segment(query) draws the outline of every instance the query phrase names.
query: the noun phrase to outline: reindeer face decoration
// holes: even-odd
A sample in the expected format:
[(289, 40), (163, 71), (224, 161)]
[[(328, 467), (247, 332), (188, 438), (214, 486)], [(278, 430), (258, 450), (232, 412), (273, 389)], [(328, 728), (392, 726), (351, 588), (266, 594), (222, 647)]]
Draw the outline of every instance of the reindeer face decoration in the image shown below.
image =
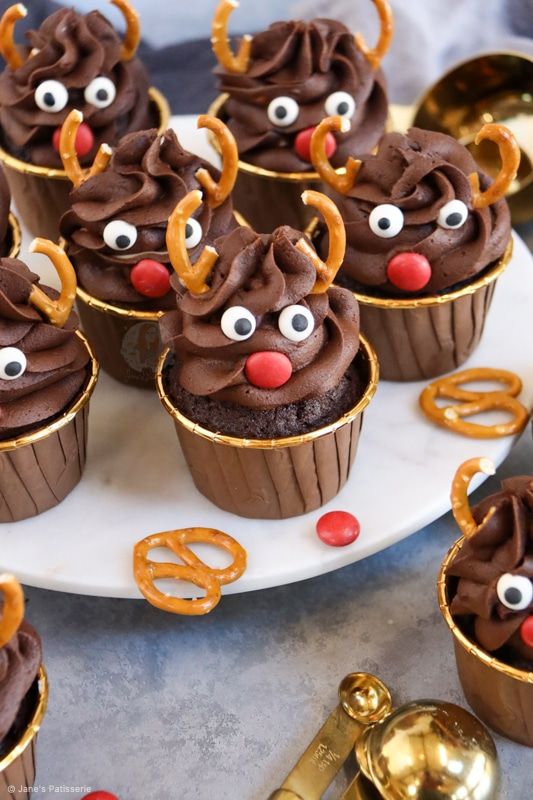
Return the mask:
[(174, 132), (170, 130), (161, 135), (154, 130), (132, 133), (122, 139), (112, 156), (106, 145), (101, 148), (90, 171), (83, 172), (73, 146), (82, 114), (73, 110), (63, 127), (60, 144), (64, 167), (75, 187), (71, 195), (71, 208), (61, 220), (61, 231), (66, 240), (83, 289), (102, 300), (128, 304), (153, 304), (164, 309), (172, 300), (169, 258), (166, 246), (167, 221), (177, 204), (189, 191), (201, 187), (206, 191), (206, 201), (187, 225), (186, 249), (192, 258), (236, 225), (230, 195), (237, 173), (238, 155), (233, 137), (221, 121), (211, 117), (199, 117), (198, 126), (208, 128), (218, 137), (223, 159), (222, 173), (198, 157), (182, 149)]
[(386, 0), (373, 0), (380, 16), (381, 30), (377, 46), (371, 50), (359, 35), (354, 36), (341, 22), (319, 18), (310, 22), (279, 22), (253, 37), (244, 37), (236, 55), (231, 51), (227, 33), (228, 18), (238, 3), (233, 0), (221, 0), (215, 13), (212, 29), (213, 49), (220, 65), (216, 72), (220, 80), (221, 89), (230, 95), (223, 108), (236, 139), (242, 159), (259, 167), (275, 171), (296, 172), (311, 170), (310, 141), (312, 132), (324, 117), (339, 114), (347, 121), (343, 133), (329, 134), (327, 141), (328, 153), (335, 165), (343, 165), (349, 153), (369, 153), (381, 137), (386, 123), (388, 108), (384, 77), (379, 65), (390, 44), (393, 29), (391, 12)]
[(0, 77), (0, 120), (4, 148), (13, 155), (38, 166), (61, 167), (59, 151), (59, 130), (72, 108), (82, 109), (85, 121), (78, 131), (75, 150), (83, 164), (91, 162), (100, 144), (107, 142), (114, 144), (127, 132), (151, 127), (156, 120), (151, 119), (148, 78), (140, 61), (134, 57), (140, 40), (139, 17), (126, 0), (110, 0), (123, 13), (127, 24), (126, 34), (122, 42), (109, 22), (97, 10), (83, 16), (72, 9), (60, 9), (45, 20), (39, 29), (28, 33), (29, 47), (20, 48), (14, 44), (14, 29), (17, 21), (27, 15), (23, 4), (12, 5), (5, 13), (0, 23), (0, 52), (9, 65)]
[(484, 500), (470, 512), (466, 493), (470, 479), (478, 471), (493, 472), (492, 464), (485, 465), (486, 459), (473, 459), (460, 467), (455, 480), (452, 498), (456, 519), (467, 539), (447, 573), (460, 579), (450, 609), (453, 616), (473, 620), (475, 638), (481, 647), (489, 652), (494, 652), (505, 646), (513, 658), (525, 659), (533, 665), (533, 477), (527, 476), (504, 480), (500, 491)]
[(177, 299), (178, 310), (167, 314), (162, 319), (162, 338), (175, 350), (180, 387), (191, 395), (250, 409), (255, 413), (321, 397), (340, 386), (359, 348), (359, 319), (357, 303), (349, 291), (330, 286), (344, 257), (344, 229), (338, 211), (331, 200), (316, 192), (304, 192), (304, 202), (320, 210), (330, 231), (330, 248), (326, 262), (322, 261), (301, 233), (286, 226), (278, 228), (271, 235), (260, 235), (248, 228), (241, 227), (220, 239), (191, 265), (186, 247), (186, 225), (201, 201), (201, 192), (192, 192), (178, 205), (169, 222), (167, 237), (169, 253), (176, 273), (188, 291)]
[(73, 267), (62, 249), (48, 240), (36, 239), (30, 251), (46, 254), (55, 265), (61, 280), (62, 289), (59, 298), (53, 290), (38, 285), (38, 276), (32, 273), (24, 263), (16, 259), (0, 258), (0, 439), (11, 439), (26, 431), (40, 426), (61, 413), (80, 393), (88, 377), (89, 352), (77, 335), (77, 316), (71, 312), (76, 292), (76, 279)]
[(486, 124), (477, 135), (476, 143), (488, 139), (499, 145), (502, 162), (501, 172), (493, 183), (480, 173), (474, 159), (465, 147), (447, 135), (413, 128), (405, 135), (394, 133), (384, 136), (376, 155), (367, 156), (361, 161), (349, 157), (342, 174), (336, 173), (327, 156), (327, 137), (331, 130), (342, 130), (345, 123), (339, 116), (325, 120), (317, 129), (311, 143), (313, 164), (323, 179), (340, 195), (339, 206), (346, 225), (347, 249), (343, 273), (351, 287), (365, 293), (370, 289), (389, 295), (413, 295), (422, 292), (441, 292), (478, 274), (504, 253), (510, 237), (510, 218), (507, 204), (502, 198), (514, 179), (519, 165), (520, 151), (510, 131), (501, 125)]

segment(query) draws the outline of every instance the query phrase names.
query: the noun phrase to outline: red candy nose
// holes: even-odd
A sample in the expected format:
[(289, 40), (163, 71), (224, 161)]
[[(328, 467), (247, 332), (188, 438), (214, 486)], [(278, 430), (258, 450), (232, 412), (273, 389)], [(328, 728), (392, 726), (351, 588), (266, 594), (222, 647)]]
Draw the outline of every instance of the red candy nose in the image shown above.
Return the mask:
[(520, 628), (520, 635), (523, 642), (527, 647), (533, 648), (533, 616), (529, 616), (522, 624)]
[(261, 351), (250, 355), (247, 359), (245, 367), (245, 373), (248, 380), (251, 384), (259, 388), (270, 389), (275, 389), (280, 387), (288, 381), (292, 374), (292, 365), (288, 357), (282, 353), (273, 351)]
[(410, 252), (396, 254), (388, 263), (387, 268), (387, 275), (390, 282), (397, 287), (408, 292), (415, 292), (424, 288), (430, 280), (432, 273), (431, 266), (427, 258), (421, 254)]
[(143, 259), (132, 268), (130, 275), (131, 282), (135, 289), (141, 294), (149, 298), (157, 298), (165, 296), (170, 288), (170, 277), (165, 265), (150, 259)]
[[(84, 157), (91, 151), (94, 145), (95, 139), (94, 135), (90, 127), (86, 123), (82, 122), (79, 127), (75, 142), (76, 153), (78, 157)], [(61, 129), (59, 126), (54, 132), (52, 140), (53, 145), (56, 151), (59, 153)]]
[[(310, 127), (298, 133), (295, 139), (295, 148), (296, 152), (301, 159), (310, 163), (311, 161), (310, 145), (312, 136), (315, 130), (315, 127)], [(337, 143), (332, 133), (328, 132), (325, 142), (325, 148), (327, 157), (330, 158), (335, 152), (337, 148)]]

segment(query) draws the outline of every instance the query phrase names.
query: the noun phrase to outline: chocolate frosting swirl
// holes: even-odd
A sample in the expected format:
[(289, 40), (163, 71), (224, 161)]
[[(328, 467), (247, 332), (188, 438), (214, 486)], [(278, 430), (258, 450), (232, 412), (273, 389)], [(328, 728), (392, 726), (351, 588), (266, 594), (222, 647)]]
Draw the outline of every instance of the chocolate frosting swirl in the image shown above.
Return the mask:
[[(101, 143), (115, 144), (124, 133), (149, 127), (154, 121), (151, 117), (148, 94), (149, 80), (139, 59), (121, 61), (121, 40), (108, 20), (95, 10), (83, 16), (72, 9), (61, 9), (47, 17), (38, 30), (27, 32), (29, 46), (24, 49), (28, 58), (22, 66), (15, 70), (7, 67), (0, 76), (0, 124), (6, 149), (14, 155), (35, 165), (62, 168), (61, 160), (52, 143), (53, 132), (61, 126), (72, 109), (76, 108), (83, 112), (85, 121), (91, 128), (95, 138), (94, 148), (80, 160), (83, 165), (90, 165)], [(68, 91), (69, 99), (66, 107), (57, 113), (41, 110), (35, 102), (34, 93), (38, 85), (47, 80), (59, 81)], [(94, 79), (102, 76), (111, 79), (116, 89), (116, 98), (107, 108), (99, 108), (85, 100), (84, 91)]]
[[(0, 378), (0, 439), (10, 439), (26, 431), (38, 428), (64, 411), (81, 391), (87, 380), (89, 357), (87, 349), (75, 333), (79, 323), (76, 314), (72, 313), (63, 329), (52, 325), (29, 303), (31, 289), (39, 280), (38, 276), (32, 273), (24, 263), (17, 259), (1, 258), (0, 263), (0, 359), (4, 347), (13, 347), (22, 351), (27, 361), (26, 371), (19, 377), (9, 380)], [(52, 297), (57, 297), (57, 292), (44, 286), (43, 290)]]
[[(385, 127), (388, 111), (385, 79), (381, 70), (374, 71), (355, 43), (353, 33), (340, 22), (327, 19), (316, 19), (308, 23), (301, 21), (278, 22), (253, 37), (250, 66), (245, 74), (228, 73), (217, 67), (221, 89), (230, 95), (223, 112), (229, 116), (228, 124), (236, 138), (241, 158), (254, 165), (271, 170), (287, 172), (313, 171), (312, 165), (300, 157), (294, 148), (294, 138), (298, 132), (317, 125), (326, 116), (325, 105), (327, 98), (334, 92), (343, 91), (352, 96), (356, 103), (349, 133), (335, 135), (338, 146), (332, 160), (333, 166), (342, 166), (349, 155), (370, 152), (380, 139)], [(295, 123), (286, 127), (275, 127), (268, 118), (267, 109), (270, 102), (279, 96), (290, 96), (300, 105), (300, 111)]]
[[(204, 294), (196, 295), (186, 292), (177, 298), (177, 311), (166, 314), (161, 321), (163, 341), (175, 351), (179, 368), (179, 384), (193, 395), (208, 396), (215, 400), (258, 409), (268, 409), (322, 395), (338, 385), (356, 355), (359, 344), (359, 310), (352, 293), (334, 286), (322, 294), (311, 294), (317, 276), (313, 263), (295, 247), (303, 234), (285, 225), (269, 235), (262, 235), (242, 226), (214, 243), (220, 257), (211, 276), (211, 289)], [(273, 351), (285, 354), (292, 364), (293, 374), (284, 385), (276, 389), (260, 389), (247, 381), (245, 367), (248, 356), (261, 351)], [(278, 329), (278, 315), (286, 306), (302, 303), (314, 317), (314, 331), (302, 342), (289, 341)], [(255, 317), (257, 326), (253, 335), (245, 341), (232, 341), (225, 336), (220, 325), (222, 313), (231, 306), (244, 306)]]
[[(448, 135), (413, 128), (405, 135), (391, 132), (383, 138), (377, 154), (365, 156), (354, 186), (347, 196), (335, 198), (346, 226), (347, 246), (343, 275), (355, 283), (358, 288), (375, 290), (386, 295), (399, 295), (403, 292), (387, 278), (387, 264), (397, 253), (410, 252), (421, 254), (427, 258), (431, 267), (431, 279), (422, 291), (429, 294), (442, 291), (474, 277), (503, 254), (510, 238), (510, 217), (506, 200), (500, 200), (488, 208), (473, 209), (469, 174), (478, 172), (483, 189), (488, 186), (488, 178), (482, 174), (468, 149)], [(397, 236), (385, 239), (373, 233), (369, 225), (369, 213), (380, 204), (391, 204), (400, 208), (404, 216), (404, 227)], [(445, 229), (437, 224), (439, 210), (447, 203), (455, 199), (462, 201), (469, 211), (466, 223), (457, 229)]]
[[(143, 304), (143, 308), (170, 308), (174, 306), (173, 292), (169, 291), (165, 297), (150, 301), (136, 290), (130, 280), (131, 269), (144, 257), (166, 265), (171, 273), (165, 239), (168, 218), (180, 200), (193, 189), (202, 189), (195, 176), (200, 167), (206, 168), (216, 180), (220, 174), (212, 165), (182, 148), (173, 130), (167, 130), (162, 136), (155, 129), (129, 134), (121, 140), (106, 171), (88, 180), (71, 193), (72, 209), (63, 216), (60, 231), (69, 243), (69, 253), (78, 275), (79, 284), (92, 295), (102, 300), (127, 304)], [(231, 197), (214, 210), (204, 203), (197, 218), (204, 234), (198, 245), (189, 251), (193, 263), (206, 245), (212, 245), (217, 238), (235, 227)], [(135, 226), (138, 233), (136, 243), (129, 250), (118, 253), (105, 244), (103, 234), (106, 225), (117, 218)]]
[(533, 663), (533, 648), (527, 648), (522, 642), (518, 633), (521, 625), (533, 612), (533, 603), (524, 611), (516, 611), (505, 606), (499, 599), (497, 591), (498, 578), (507, 573), (526, 577), (533, 581), (533, 476), (522, 476), (503, 481), (501, 491), (485, 499), (472, 510), (476, 522), (480, 524), (492, 507), (496, 511), (463, 546), (448, 571), (448, 575), (460, 578), (450, 608), (452, 616), (462, 618), (467, 617), (473, 621), (475, 637), (480, 646), (490, 652), (496, 651), (506, 644)]
[(42, 661), (42, 647), (40, 637), (30, 625), (23, 621), (17, 632), (10, 641), (4, 647), (0, 648), (0, 746), (14, 724), (24, 699), (36, 678)]

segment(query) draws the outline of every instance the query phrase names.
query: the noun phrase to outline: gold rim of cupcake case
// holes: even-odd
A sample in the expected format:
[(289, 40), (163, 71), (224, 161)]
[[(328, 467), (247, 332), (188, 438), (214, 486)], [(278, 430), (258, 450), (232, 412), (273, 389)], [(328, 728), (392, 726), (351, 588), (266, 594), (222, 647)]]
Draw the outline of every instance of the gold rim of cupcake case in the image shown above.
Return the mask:
[(21, 738), (3, 759), (0, 760), (0, 774), (4, 771), (16, 761), (28, 747), (39, 731), (45, 714), (48, 702), (49, 688), (47, 674), (43, 665), (41, 665), (38, 675), (38, 684), (39, 698), (35, 710), (29, 723)]
[(494, 669), (510, 678), (526, 683), (533, 684), (533, 671), (520, 670), (505, 663), (495, 658), (481, 648), (464, 634), (456, 624), (451, 614), (449, 606), (447, 583), (447, 571), (466, 541), (463, 536), (452, 546), (441, 566), (437, 584), (439, 606), (444, 619), (458, 643), (468, 652), (487, 666)]
[[(239, 159), (238, 164), (239, 170), (262, 177), (289, 182), (300, 182), (305, 181), (320, 184), (324, 182), (316, 171), (300, 172), (281, 172), (270, 170), (253, 165), (245, 161)], [(221, 113), (223, 105), (229, 97), (229, 93), (223, 93), (216, 98), (208, 109), (208, 115), (216, 117), (225, 121)], [(217, 152), (220, 152), (219, 144), (215, 136), (210, 132), (208, 132), (208, 138), (211, 144)], [(388, 131), (393, 129), (392, 122), (389, 114), (386, 129)], [(346, 173), (345, 167), (340, 167), (336, 171), (340, 176)]]
[[(10, 154), (0, 147), (0, 163), (18, 172), (27, 174), (42, 178), (57, 180), (64, 180), (70, 182), (65, 170), (35, 165), (21, 160)], [(160, 91), (154, 87), (150, 87), (148, 91), (149, 97), (151, 101), (156, 107), (159, 114), (159, 119), (158, 132), (163, 133), (168, 127), (171, 113), (170, 108), (166, 99)]]
[(250, 439), (231, 436), (213, 432), (192, 421), (185, 416), (173, 405), (164, 388), (163, 379), (163, 370), (170, 351), (168, 347), (162, 352), (157, 366), (156, 377), (156, 384), (159, 397), (167, 412), (187, 430), (215, 443), (240, 448), (273, 449), (297, 446), (323, 437), (338, 430), (358, 417), (368, 405), (375, 393), (379, 378), (379, 365), (376, 353), (364, 336), (360, 334), (360, 350), (355, 359), (361, 354), (368, 364), (369, 374), (368, 384), (363, 395), (355, 406), (333, 423), (305, 434), (288, 437), (272, 439)]
[(71, 422), (77, 414), (88, 402), (93, 392), (97, 382), (99, 371), (99, 366), (94, 353), (88, 341), (81, 331), (77, 330), (76, 334), (82, 341), (86, 348), (91, 359), (91, 372), (87, 383), (82, 393), (62, 415), (53, 422), (43, 427), (10, 440), (0, 441), (0, 453), (17, 449), (21, 447), (33, 444), (47, 437), (51, 434), (56, 432)]
[(21, 248), (21, 228), (17, 217), (11, 212), (9, 214), (8, 221), (12, 238), (12, 244), (7, 257), (10, 258), (17, 258)]

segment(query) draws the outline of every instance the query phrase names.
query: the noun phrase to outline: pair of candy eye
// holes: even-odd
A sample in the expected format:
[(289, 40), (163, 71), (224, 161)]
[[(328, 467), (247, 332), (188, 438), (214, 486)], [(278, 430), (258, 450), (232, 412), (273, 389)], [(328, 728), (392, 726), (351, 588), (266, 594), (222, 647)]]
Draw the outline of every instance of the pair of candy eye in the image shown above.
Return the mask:
[[(287, 127), (293, 125), (298, 118), (300, 111), (300, 107), (296, 101), (291, 96), (281, 96), (272, 100), (269, 104), (267, 110), (267, 115), (270, 122), (277, 127)], [(356, 105), (354, 98), (346, 92), (342, 91), (338, 91), (331, 94), (327, 99), (324, 107), (327, 116), (341, 116), (347, 119), (351, 119), (355, 113)]]
[(26, 357), (22, 351), (15, 347), (5, 347), (0, 349), (0, 379), (9, 381), (18, 379), (25, 373), (27, 365)]
[[(64, 110), (69, 101), (69, 94), (67, 88), (59, 81), (50, 79), (43, 82), (36, 88), (34, 95), (36, 105), (42, 110), (51, 113), (58, 113)], [(94, 79), (84, 90), (84, 98), (87, 103), (101, 109), (109, 107), (114, 101), (116, 97), (116, 86), (108, 77), (101, 76)]]
[[(368, 220), (369, 226), (373, 233), (381, 238), (392, 238), (398, 235), (404, 227), (404, 215), (400, 208), (392, 204), (383, 204), (375, 207), (371, 212)], [(461, 228), (468, 218), (468, 209), (462, 201), (455, 199), (445, 204), (439, 211), (437, 221), (438, 225), (444, 229), (455, 230)]]
[[(280, 332), (284, 337), (293, 342), (302, 342), (310, 336), (314, 328), (314, 319), (309, 309), (302, 305), (295, 304), (289, 306), (282, 310), (278, 318), (278, 327)], [(256, 319), (249, 310), (241, 306), (235, 306), (227, 309), (223, 314), (221, 320), (221, 329), (225, 336), (234, 341), (244, 341), (250, 338), (256, 330)]]
[(533, 583), (528, 577), (506, 573), (498, 579), (497, 586), (497, 594), (500, 601), (506, 608), (516, 611), (522, 611), (528, 608), (533, 602)]
[[(123, 220), (115, 220), (108, 223), (105, 227), (103, 233), (103, 239), (106, 245), (114, 250), (121, 251), (125, 251), (132, 248), (136, 243), (138, 236), (137, 228), (133, 225)], [(190, 218), (187, 222), (185, 231), (186, 237), (185, 242), (187, 249), (192, 249), (200, 243), (203, 237), (203, 231), (199, 222), (195, 218)]]

